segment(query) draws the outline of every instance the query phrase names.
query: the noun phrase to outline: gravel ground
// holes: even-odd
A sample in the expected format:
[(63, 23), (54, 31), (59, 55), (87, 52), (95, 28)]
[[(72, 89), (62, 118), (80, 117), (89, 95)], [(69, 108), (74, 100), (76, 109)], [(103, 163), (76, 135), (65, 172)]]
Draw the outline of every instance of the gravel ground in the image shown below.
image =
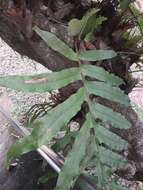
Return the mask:
[[(47, 69), (38, 63), (31, 60), (26, 57), (22, 57), (17, 53), (12, 50), (7, 44), (0, 39), (0, 76), (14, 75), (21, 74), (32, 74), (37, 73), (48, 72), (48, 69)], [(14, 114), (18, 115), (25, 112), (26, 111), (33, 105), (37, 103), (42, 103), (47, 100), (48, 97), (48, 93), (43, 94), (35, 93), (24, 93), (15, 91), (10, 89), (4, 88), (0, 88), (0, 95), (5, 95), (9, 97), (12, 101), (14, 106)]]
[[(143, 72), (141, 71), (139, 72), (133, 72), (132, 74), (133, 78), (138, 80), (138, 84), (136, 86), (129, 95), (133, 108), (135, 109), (139, 116), (142, 121), (143, 121)], [(133, 71), (138, 70), (139, 70), (138, 67), (136, 69), (136, 65), (135, 63), (132, 67), (132, 69)], [(143, 63), (139, 63), (142, 68), (143, 64)], [(143, 69), (141, 68), (140, 68), (141, 70)]]

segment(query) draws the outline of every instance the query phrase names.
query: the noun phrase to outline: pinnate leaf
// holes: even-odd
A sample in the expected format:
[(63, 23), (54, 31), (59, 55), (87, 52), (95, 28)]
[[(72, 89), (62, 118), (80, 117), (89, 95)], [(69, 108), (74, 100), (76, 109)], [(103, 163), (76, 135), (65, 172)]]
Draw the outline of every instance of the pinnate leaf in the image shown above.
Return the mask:
[(128, 96), (123, 93), (120, 89), (116, 87), (112, 87), (112, 86), (103, 82), (91, 82), (89, 81), (85, 83), (85, 85), (90, 94), (94, 94), (94, 95), (102, 97), (109, 100), (117, 102), (126, 106), (129, 106), (130, 104), (130, 102)]
[(122, 79), (117, 76), (114, 75), (106, 71), (102, 67), (84, 64), (81, 67), (83, 75), (92, 77), (104, 82), (108, 83), (112, 85), (119, 86), (119, 85), (124, 83)]
[(16, 157), (35, 149), (40, 147), (43, 145), (48, 143), (60, 130), (63, 126), (63, 125), (67, 124), (72, 117), (79, 111), (84, 100), (84, 93), (83, 89), (80, 89), (77, 93), (71, 96), (71, 97), (61, 104), (60, 104), (49, 112), (48, 115), (45, 116), (39, 120), (39, 121), (32, 124), (33, 130), (31, 135), (23, 139), (22, 139), (12, 146), (8, 153), (8, 160), (7, 158), (8, 164)]
[(99, 126), (97, 127), (96, 128), (96, 136), (100, 143), (103, 143), (109, 147), (115, 150), (123, 150), (127, 148), (128, 143), (120, 137), (117, 135), (113, 133), (104, 127), (103, 126)]
[(54, 34), (50, 32), (41, 30), (41, 29), (36, 26), (35, 25), (34, 29), (37, 33), (47, 44), (47, 45), (55, 51), (59, 53), (69, 59), (73, 61), (78, 61), (78, 57), (76, 53), (71, 49), (73, 48), (71, 48), (61, 40)]
[(116, 51), (110, 50), (89, 50), (81, 52), (79, 54), (79, 59), (83, 61), (97, 61), (109, 59), (116, 57), (118, 55), (114, 52)]
[(5, 87), (14, 89), (19, 91), (30, 92), (45, 92), (55, 90), (67, 85), (73, 82), (81, 79), (80, 73), (78, 68), (69, 68), (71, 69), (67, 69), (57, 72), (49, 73), (45, 73), (36, 75), (28, 76), (12, 76), (0, 77), (0, 86), (4, 86)]
[(77, 136), (75, 142), (71, 151), (67, 157), (64, 165), (58, 179), (57, 186), (58, 189), (66, 190), (70, 190), (71, 185), (72, 187), (72, 182), (76, 179), (77, 179), (81, 171), (80, 165), (82, 161), (86, 155), (86, 150), (87, 142), (90, 136), (90, 130), (89, 125), (90, 119), (89, 121), (88, 117), (85, 123), (80, 130), (78, 135)]
[(113, 168), (111, 169), (114, 169), (118, 167), (122, 167), (126, 165), (127, 163), (127, 161), (122, 159), (124, 158), (123, 157), (117, 153), (114, 152), (108, 149), (105, 149), (107, 148), (101, 146), (99, 150), (100, 161), (104, 164), (109, 166)]
[(112, 125), (113, 127), (123, 129), (127, 129), (131, 127), (131, 126), (130, 122), (127, 119), (126, 120), (124, 116), (117, 112), (115, 112), (110, 108), (108, 107), (95, 102), (94, 102), (92, 106), (92, 110), (95, 118), (99, 118), (100, 119), (104, 122)]

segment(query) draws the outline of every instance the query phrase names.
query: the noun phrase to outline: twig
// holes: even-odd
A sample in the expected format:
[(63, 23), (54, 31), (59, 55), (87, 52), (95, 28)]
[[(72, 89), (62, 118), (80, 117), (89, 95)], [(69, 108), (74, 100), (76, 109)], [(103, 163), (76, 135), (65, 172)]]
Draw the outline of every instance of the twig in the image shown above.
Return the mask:
[(141, 69), (139, 70), (137, 70), (129, 71), (129, 73), (142, 72), (143, 72), (143, 70)]
[(132, 52), (128, 52), (118, 51), (116, 52), (120, 54), (132, 55), (136, 55), (141, 56), (141, 53)]

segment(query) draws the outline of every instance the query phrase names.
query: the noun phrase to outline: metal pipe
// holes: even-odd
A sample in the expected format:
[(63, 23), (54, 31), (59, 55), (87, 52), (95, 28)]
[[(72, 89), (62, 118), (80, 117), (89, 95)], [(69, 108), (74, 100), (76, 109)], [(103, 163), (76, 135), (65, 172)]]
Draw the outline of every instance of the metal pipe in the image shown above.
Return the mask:
[(55, 163), (46, 153), (39, 148), (38, 147), (37, 151), (48, 163), (58, 174), (59, 172), (60, 174), (61, 168), (56, 164)]

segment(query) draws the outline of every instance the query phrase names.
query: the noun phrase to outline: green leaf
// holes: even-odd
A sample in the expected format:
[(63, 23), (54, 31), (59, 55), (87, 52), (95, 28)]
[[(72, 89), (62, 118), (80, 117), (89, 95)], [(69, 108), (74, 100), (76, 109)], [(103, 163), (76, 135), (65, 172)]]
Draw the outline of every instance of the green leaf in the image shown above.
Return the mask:
[(94, 102), (92, 106), (92, 110), (95, 118), (99, 118), (100, 119), (104, 122), (110, 124), (114, 127), (122, 129), (127, 129), (131, 127), (131, 125), (130, 123), (127, 119), (126, 120), (124, 116), (117, 112), (115, 112), (110, 108), (109, 108), (98, 103)]
[(120, 155), (112, 151), (101, 146), (100, 145), (99, 152), (99, 158), (102, 163), (111, 167), (113, 168), (111, 169), (114, 169), (118, 167), (124, 167), (127, 163), (127, 161), (123, 159), (124, 158)]
[(104, 82), (109, 83), (109, 84), (119, 86), (119, 85), (124, 83), (122, 79), (117, 76), (114, 75), (106, 71), (101, 67), (90, 65), (84, 64), (81, 66), (82, 72), (83, 75), (92, 77)]
[(96, 169), (98, 180), (97, 186), (99, 190), (100, 189), (101, 189), (105, 187), (105, 182), (107, 186), (106, 180), (107, 182), (107, 176), (104, 168), (106, 167), (100, 162), (100, 160), (97, 161), (95, 160), (97, 164), (96, 165)]
[(84, 92), (82, 88), (77, 92), (77, 93), (71, 96), (71, 97), (61, 104), (54, 108), (50, 111), (49, 110), (48, 115), (45, 116), (36, 122), (32, 124), (33, 130), (31, 135), (19, 141), (14, 145), (11, 148), (8, 153), (8, 164), (16, 157), (35, 149), (40, 147), (45, 144), (49, 143), (52, 139), (60, 130), (63, 126), (63, 125), (67, 124), (72, 117), (79, 111), (84, 100)]
[(55, 90), (67, 85), (73, 82), (81, 79), (80, 73), (78, 68), (69, 68), (71, 69), (66, 69), (58, 72), (48, 73), (41, 74), (29, 76), (16, 76), (0, 77), (0, 86), (2, 86), (26, 92), (45, 92)]
[(80, 20), (78, 19), (73, 19), (69, 22), (68, 27), (68, 31), (71, 36), (76, 36), (80, 33), (82, 28), (82, 24)]
[(58, 38), (52, 33), (45, 31), (41, 30), (37, 27), (34, 27), (34, 29), (39, 35), (48, 45), (51, 48), (64, 56), (69, 59), (73, 61), (78, 61), (80, 59), (84, 61), (96, 61), (101, 60), (110, 59), (116, 56), (118, 55), (113, 51), (111, 50), (91, 50), (83, 52), (80, 52), (78, 56), (71, 48)]
[(92, 159), (95, 154), (95, 152), (96, 152), (98, 148), (97, 147), (97, 143), (96, 138), (94, 133), (92, 133), (93, 131), (93, 124), (91, 116), (89, 119), (90, 119), (89, 126), (87, 127), (91, 128), (90, 138), (88, 139), (86, 145), (87, 143), (86, 156), (84, 156), (84, 158), (81, 163), (81, 168), (84, 168), (88, 166)]
[(86, 155), (86, 151), (87, 141), (89, 139), (90, 135), (90, 127), (89, 129), (90, 121), (88, 117), (86, 121), (80, 130), (78, 135), (77, 136), (75, 142), (71, 151), (68, 155), (66, 159), (65, 163), (59, 176), (57, 184), (57, 188), (64, 190), (70, 190), (71, 186), (72, 186), (72, 182), (76, 180), (81, 172), (80, 164)]
[(63, 151), (64, 149), (69, 143), (70, 145), (72, 141), (73, 143), (73, 139), (75, 139), (76, 135), (77, 137), (78, 131), (73, 131), (75, 132), (71, 132), (65, 135), (64, 137), (57, 140), (56, 139), (56, 143), (51, 147), (57, 152), (58, 152), (62, 149)]
[(54, 34), (50, 32), (41, 30), (41, 29), (36, 26), (35, 25), (34, 29), (37, 34), (47, 43), (47, 45), (55, 51), (59, 53), (64, 56), (70, 60), (74, 61), (78, 61), (78, 55), (67, 45)]
[(86, 13), (85, 16), (84, 15), (81, 21), (82, 27), (80, 34), (81, 32), (80, 36), (81, 34), (81, 38), (83, 38), (89, 33), (93, 33), (95, 29), (97, 29), (98, 26), (102, 24), (102, 22), (106, 20), (106, 18), (102, 16), (97, 16), (97, 12), (100, 10), (94, 8), (93, 9)]
[(71, 36), (75, 36), (79, 35), (81, 38), (85, 38), (89, 33), (93, 33), (96, 28), (100, 25), (102, 24), (102, 22), (106, 20), (106, 18), (102, 16), (97, 16), (97, 12), (100, 11), (94, 8), (86, 13), (81, 20), (75, 18), (70, 21), (68, 26), (68, 30)]
[(29, 136), (21, 139), (16, 142), (16, 143), (11, 146), (7, 154), (7, 167), (8, 165), (8, 168), (11, 163), (15, 158), (20, 156), (21, 155), (25, 154), (30, 151), (35, 150), (36, 150), (38, 146), (36, 140), (32, 138), (34, 138), (34, 134), (33, 136)]
[(87, 50), (89, 51), (84, 51), (79, 53), (79, 59), (83, 61), (96, 61), (110, 59), (115, 57), (118, 55), (114, 52), (116, 51), (110, 50)]
[[(73, 95), (64, 102), (51, 110), (51, 112), (50, 112), (40, 120), (41, 124), (40, 131), (37, 132), (39, 137), (38, 141), (38, 145), (40, 146), (49, 142), (60, 130), (64, 125), (68, 123), (71, 118), (81, 109), (81, 105), (84, 101), (84, 91), (82, 87), (77, 93)], [(33, 125), (35, 132), (38, 130), (35, 122)]]
[(89, 93), (94, 94), (97, 96), (99, 96), (109, 100), (117, 102), (126, 106), (130, 106), (130, 102), (128, 96), (123, 93), (120, 89), (116, 87), (112, 87), (111, 85), (101, 82), (89, 82), (89, 81), (85, 83), (85, 86), (89, 92)]
[(132, 1), (133, 0), (120, 0), (120, 6), (123, 11), (125, 11), (129, 6)]
[(84, 42), (90, 43), (88, 42), (93, 43), (95, 39), (94, 33), (91, 32), (87, 34), (84, 40), (86, 41)]
[(48, 174), (45, 175), (39, 178), (38, 183), (38, 184), (41, 183), (45, 183), (49, 181), (49, 180), (53, 180), (52, 179), (57, 177), (57, 173), (56, 173), (53, 171), (48, 171)]
[(103, 126), (99, 126), (97, 127), (96, 128), (96, 136), (99, 141), (102, 145), (103, 142), (105, 144), (112, 149), (117, 150), (123, 150), (127, 148), (128, 144), (127, 142), (117, 135), (110, 131), (104, 127)]

